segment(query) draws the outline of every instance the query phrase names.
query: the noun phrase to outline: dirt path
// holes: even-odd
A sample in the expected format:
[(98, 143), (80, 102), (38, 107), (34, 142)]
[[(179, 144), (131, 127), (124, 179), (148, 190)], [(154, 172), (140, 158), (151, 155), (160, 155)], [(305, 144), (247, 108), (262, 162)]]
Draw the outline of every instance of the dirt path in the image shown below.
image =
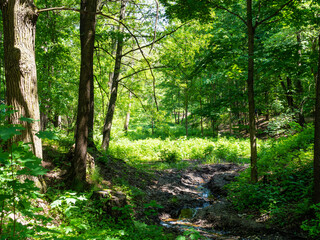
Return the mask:
[[(149, 198), (155, 200), (164, 207), (160, 211), (159, 217), (161, 224), (175, 230), (181, 230), (191, 227), (198, 230), (201, 234), (209, 239), (264, 239), (269, 240), (302, 239), (288, 234), (280, 233), (269, 227), (260, 219), (250, 219), (243, 215), (238, 214), (233, 209), (231, 204), (226, 198), (226, 192), (223, 186), (233, 180), (240, 172), (244, 170), (247, 166), (240, 166), (235, 164), (223, 163), (224, 164), (200, 165), (184, 170), (169, 169), (169, 170), (156, 172), (156, 180), (148, 188), (147, 194)], [(206, 189), (210, 189), (210, 195)]]

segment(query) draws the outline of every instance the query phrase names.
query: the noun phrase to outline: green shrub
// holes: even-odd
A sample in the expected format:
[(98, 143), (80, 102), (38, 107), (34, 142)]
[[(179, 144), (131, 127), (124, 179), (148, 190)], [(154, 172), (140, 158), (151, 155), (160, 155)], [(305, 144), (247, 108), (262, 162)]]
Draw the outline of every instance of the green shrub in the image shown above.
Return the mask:
[(313, 138), (313, 126), (309, 126), (301, 132), (286, 138), (264, 142), (259, 149), (258, 158), (258, 164), (259, 180), (257, 184), (250, 183), (250, 169), (242, 172), (235, 182), (230, 183), (227, 187), (228, 191), (228, 197), (238, 210), (259, 212), (268, 215), (273, 223), (282, 226), (286, 226), (295, 224), (299, 224), (306, 215), (311, 201), (312, 187), (310, 180), (313, 176), (312, 168), (313, 152), (313, 148), (312, 144)]
[(20, 130), (23, 130), (22, 126), (9, 124), (6, 119), (14, 111), (9, 111), (6, 106), (0, 105), (0, 186), (0, 233), (1, 239), (17, 239), (17, 235), (21, 239), (31, 238), (35, 236), (37, 231), (41, 235), (46, 230), (46, 225), (50, 219), (37, 214), (44, 209), (37, 208), (35, 203), (37, 198), (41, 196), (39, 192), (39, 188), (35, 186), (34, 180), (39, 176), (43, 175), (46, 171), (41, 165), (41, 159), (34, 156), (30, 149), (29, 145), (21, 142), (13, 143), (10, 140), (16, 135), (21, 135)]
[(160, 155), (160, 160), (167, 163), (171, 164), (172, 163), (176, 163), (181, 160), (181, 158), (179, 152), (175, 149), (163, 149), (165, 150), (161, 150)]
[(312, 219), (306, 220), (302, 223), (301, 227), (304, 231), (308, 232), (309, 236), (310, 236), (313, 238), (318, 239), (320, 236), (320, 204), (315, 204), (317, 205), (312, 205), (311, 208), (314, 212), (315, 213), (315, 217)]

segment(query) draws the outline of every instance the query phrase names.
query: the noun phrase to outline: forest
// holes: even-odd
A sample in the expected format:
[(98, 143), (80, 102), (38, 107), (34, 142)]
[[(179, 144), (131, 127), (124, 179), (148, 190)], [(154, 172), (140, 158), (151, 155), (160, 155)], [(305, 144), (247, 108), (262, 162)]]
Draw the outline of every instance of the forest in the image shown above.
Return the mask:
[(52, 0), (0, 0), (0, 240), (27, 239), (114, 240), (118, 239), (143, 240), (191, 240), (200, 239), (237, 240), (267, 240), (320, 239), (320, 2), (316, 0)]

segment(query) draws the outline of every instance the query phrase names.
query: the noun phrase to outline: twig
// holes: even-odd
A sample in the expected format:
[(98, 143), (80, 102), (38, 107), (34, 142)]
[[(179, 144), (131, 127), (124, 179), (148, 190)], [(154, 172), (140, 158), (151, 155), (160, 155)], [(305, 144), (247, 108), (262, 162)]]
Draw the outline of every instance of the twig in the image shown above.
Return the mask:
[(156, 37), (157, 27), (158, 20), (159, 14), (159, 4), (158, 0), (154, 0), (156, 4), (156, 9), (157, 7), (156, 12), (157, 10), (156, 15), (156, 17), (154, 31), (154, 36), (153, 41), (151, 46), (149, 54), (150, 52), (151, 54), (151, 52), (153, 48)]
[(124, 53), (123, 56), (124, 56), (130, 53), (141, 49), (144, 48), (148, 47), (153, 44), (160, 41), (161, 40), (167, 36), (168, 36), (172, 34), (182, 27), (183, 26), (189, 23), (185, 23), (181, 25), (172, 31), (166, 34), (165, 34), (161, 37), (156, 40), (155, 40), (151, 43), (148, 44), (140, 47), (141, 48), (137, 48), (127, 51), (129, 52)]
[(157, 109), (158, 112), (159, 110), (158, 103), (157, 101), (155, 89), (155, 77), (153, 73), (152, 68), (150, 63), (146, 57), (141, 47), (137, 38), (131, 31), (126, 24), (123, 23), (123, 22), (116, 19), (115, 18), (108, 15), (104, 14), (100, 12), (101, 13), (96, 13), (98, 14), (105, 17), (115, 21), (121, 24), (129, 33), (134, 39), (137, 45), (139, 50), (145, 61), (146, 61), (153, 79), (153, 90), (154, 98)]
[(271, 15), (268, 17), (267, 17), (259, 22), (256, 22), (254, 28), (258, 27), (257, 26), (262, 24), (275, 16), (284, 8), (292, 2), (296, 0), (290, 0), (283, 5), (276, 11)]
[(140, 98), (129, 88), (125, 85), (123, 83), (119, 82), (119, 84), (125, 88), (130, 92), (139, 100), (141, 105), (145, 112), (146, 112), (146, 110)]
[[(144, 68), (146, 69), (141, 69), (137, 71), (136, 71), (133, 73), (123, 77), (122, 78), (118, 80), (118, 82), (122, 81), (122, 80), (130, 77), (144, 71), (150, 70), (150, 68)], [(165, 68), (167, 68), (167, 66), (159, 66), (155, 67), (152, 67), (152, 69)]]

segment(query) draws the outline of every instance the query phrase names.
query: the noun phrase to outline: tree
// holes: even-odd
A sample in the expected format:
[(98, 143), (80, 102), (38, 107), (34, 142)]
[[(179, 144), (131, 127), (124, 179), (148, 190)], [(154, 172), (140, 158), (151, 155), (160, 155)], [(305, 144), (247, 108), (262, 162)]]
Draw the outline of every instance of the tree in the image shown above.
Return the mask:
[(96, 15), (98, 4), (98, 0), (81, 0), (80, 27), (81, 51), (81, 64), (80, 75), (79, 92), (78, 109), (76, 133), (76, 139), (75, 154), (72, 163), (72, 169), (75, 173), (75, 177), (74, 181), (75, 187), (81, 186), (86, 180), (86, 165), (88, 141), (89, 127), (91, 124), (89, 123), (93, 108), (92, 96), (93, 84), (93, 65), (94, 43), (95, 37)]
[(109, 146), (111, 130), (113, 117), (115, 109), (118, 91), (119, 79), (121, 68), (122, 55), (123, 43), (124, 45), (123, 36), (124, 38), (123, 33), (124, 28), (122, 24), (121, 23), (125, 18), (125, 12), (126, 8), (127, 0), (121, 0), (121, 3), (119, 21), (120, 21), (118, 29), (119, 29), (119, 33), (117, 41), (116, 50), (115, 64), (111, 82), (110, 98), (109, 102), (108, 109), (103, 129), (103, 138), (101, 148), (105, 150), (108, 149)]
[[(15, 140), (21, 140), (25, 142), (31, 142), (31, 146), (33, 151), (37, 157), (42, 158), (42, 148), (41, 139), (35, 135), (40, 129), (40, 117), (37, 86), (37, 78), (35, 56), (35, 38), (36, 24), (38, 16), (33, 0), (1, 0), (0, 3), (2, 14), (4, 34), (4, 51), (6, 86), (7, 105), (18, 111), (10, 116), (10, 124), (22, 124), (25, 128), (21, 135), (17, 136)], [(21, 121), (21, 117), (27, 118), (33, 120)]]
[[(256, 133), (255, 112), (254, 89), (254, 79), (255, 69), (254, 65), (255, 55), (255, 50), (254, 43), (257, 27), (263, 24), (270, 23), (272, 22), (270, 20), (279, 15), (282, 10), (295, 0), (277, 1), (271, 1), (275, 4), (268, 3), (268, 8), (260, 1), (253, 2), (252, 0), (240, 1), (227, 1), (225, 5), (219, 1), (212, 0), (202, 1), (194, 1), (180, 0), (173, 2), (167, 0), (163, 0), (163, 2), (167, 8), (167, 13), (172, 17), (177, 17), (183, 20), (193, 19), (193, 18), (202, 20), (200, 21), (212, 20), (212, 16), (211, 11), (214, 9), (219, 9), (233, 15), (245, 25), (247, 36), (247, 53), (248, 57), (247, 74), (247, 88), (249, 108), (249, 126), (250, 138), (251, 160), (251, 181), (256, 183), (258, 179), (257, 164), (257, 156)], [(243, 17), (244, 13), (245, 12), (246, 17)]]

